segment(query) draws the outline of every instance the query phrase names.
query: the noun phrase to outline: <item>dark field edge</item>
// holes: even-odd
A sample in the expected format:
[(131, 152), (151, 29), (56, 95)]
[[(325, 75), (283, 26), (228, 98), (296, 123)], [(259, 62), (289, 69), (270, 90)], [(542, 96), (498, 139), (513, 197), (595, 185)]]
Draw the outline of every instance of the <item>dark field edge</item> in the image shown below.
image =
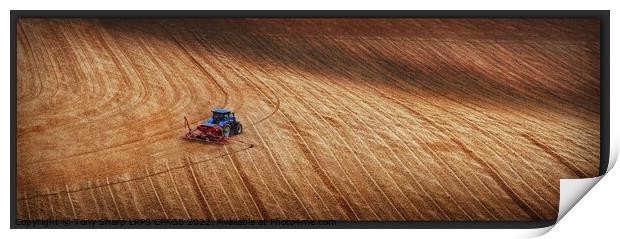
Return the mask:
[(254, 221), (243, 220), (239, 221), (212, 221), (190, 220), (138, 220), (132, 221), (104, 220), (61, 221), (55, 220), (19, 220), (11, 223), (17, 223), (17, 226), (11, 226), (12, 229), (529, 229), (542, 228), (554, 225), (557, 221), (553, 220), (527, 221), (333, 221), (311, 220), (307, 221), (293, 220), (276, 220)]
[(597, 18), (601, 19), (606, 16), (609, 21), (609, 10), (429, 10), (425, 11), (411, 10), (11, 10), (11, 15), (17, 15), (17, 17), (25, 17), (48, 18), (52, 17), (67, 18), (255, 18), (367, 18)]
[[(600, 94), (601, 99), (600, 110), (600, 158), (599, 177), (607, 172), (609, 160), (610, 140), (609, 124), (610, 96), (610, 56), (609, 51), (610, 47), (609, 34), (610, 10), (445, 10), (431, 10), (425, 11), (403, 10), (359, 11), (337, 10), (330, 11), (324, 10), (286, 10), (282, 11), (270, 10), (224, 10), (220, 11), (208, 10), (53, 10), (11, 10), (11, 57), (10, 84), (11, 112), (10, 125), (11, 133), (10, 154), (11, 202), (10, 229), (17, 229), (86, 229), (90, 228), (107, 229), (140, 229), (144, 228), (155, 229), (185, 229), (194, 228), (217, 229), (233, 228), (258, 229), (360, 229), (365, 228), (390, 229), (527, 229), (548, 227), (555, 224), (557, 220), (514, 221), (353, 221), (241, 221), (237, 222), (225, 221), (183, 221), (139, 220), (132, 224), (131, 221), (89, 221), (95, 224), (84, 223), (86, 221), (27, 221), (17, 220), (17, 184), (16, 179), (17, 163), (17, 136), (16, 43), (16, 30), (18, 18), (592, 18), (600, 20), (600, 79), (601, 83)], [(260, 222), (266, 223), (259, 226)]]

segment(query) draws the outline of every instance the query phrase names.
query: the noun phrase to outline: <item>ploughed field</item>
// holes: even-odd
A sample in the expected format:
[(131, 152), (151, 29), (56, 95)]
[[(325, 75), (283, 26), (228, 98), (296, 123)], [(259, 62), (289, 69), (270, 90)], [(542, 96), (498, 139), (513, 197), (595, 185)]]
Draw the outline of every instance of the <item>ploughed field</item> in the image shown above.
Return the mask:
[[(319, 219), (348, 220), (525, 220), (556, 219), (559, 202), (559, 178), (596, 177), (599, 167), (599, 24), (592, 20), (390, 19), (173, 19), (19, 19), (17, 31), (17, 187), (18, 219)], [(211, 108), (231, 107), (244, 125), (244, 133), (223, 146), (184, 141), (184, 114), (193, 126), (210, 116)]]

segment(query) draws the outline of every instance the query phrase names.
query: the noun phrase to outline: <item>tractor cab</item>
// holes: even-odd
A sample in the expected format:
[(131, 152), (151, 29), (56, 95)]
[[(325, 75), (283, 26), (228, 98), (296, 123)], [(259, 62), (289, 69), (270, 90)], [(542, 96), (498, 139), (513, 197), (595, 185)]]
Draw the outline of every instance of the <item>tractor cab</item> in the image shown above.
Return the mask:
[(205, 123), (213, 125), (218, 125), (222, 122), (235, 121), (235, 117), (233, 112), (231, 110), (227, 109), (216, 109), (212, 110), (212, 117)]
[(242, 125), (236, 118), (234, 112), (228, 109), (221, 108), (212, 109), (212, 116), (207, 120), (203, 121), (195, 129), (191, 129), (186, 117), (185, 122), (188, 131), (185, 136), (186, 139), (202, 141), (203, 142), (224, 142), (228, 138), (232, 136), (241, 134), (243, 129)]

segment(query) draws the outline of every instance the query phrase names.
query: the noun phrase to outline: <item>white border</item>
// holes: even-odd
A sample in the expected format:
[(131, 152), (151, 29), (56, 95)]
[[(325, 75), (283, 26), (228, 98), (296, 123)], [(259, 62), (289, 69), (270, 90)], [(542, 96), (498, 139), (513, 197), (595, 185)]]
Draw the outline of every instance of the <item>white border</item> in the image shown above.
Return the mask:
[[(523, 0), (509, 2), (503, 1), (483, 1), (479, 0), (453, 1), (434, 0), (430, 1), (413, 1), (406, 3), (386, 0), (378, 1), (346, 1), (318, 0), (301, 2), (264, 0), (258, 1), (191, 1), (175, 0), (137, 1), (117, 0), (95, 1), (63, 0), (48, 1), (42, 0), (23, 0), (19, 1), (2, 1), (5, 22), (0, 26), (4, 35), (1, 39), (3, 60), (2, 67), (6, 80), (0, 81), (6, 94), (2, 94), (1, 116), (2, 152), (4, 156), (5, 172), (2, 181), (4, 196), (0, 198), (2, 205), (2, 225), (9, 228), (10, 180), (8, 172), (10, 156), (9, 139), (10, 100), (8, 92), (10, 90), (8, 77), (10, 71), (9, 46), (10, 37), (9, 10), (29, 9), (68, 10), (97, 9), (114, 10), (123, 9), (164, 10), (188, 10), (201, 9), (224, 10), (232, 9), (279, 10), (300, 9), (313, 10), (336, 9), (367, 10), (406, 9), (415, 10), (435, 10), (439, 9), (450, 10), (534, 10), (538, 9), (559, 10), (590, 10), (611, 9), (611, 42), (618, 38), (613, 26), (619, 26), (618, 17), (614, 16), (616, 6), (610, 1), (577, 1), (573, 0), (557, 1)], [(31, 236), (42, 238), (65, 238), (69, 236), (95, 238), (126, 237), (145, 237), (168, 238), (191, 237), (229, 237), (234, 236), (252, 238), (259, 236), (294, 238), (338, 237), (347, 238), (382, 238), (396, 236), (415, 236), (439, 238), (465, 238), (469, 237), (484, 238), (536, 236), (546, 232), (550, 228), (535, 230), (366, 230), (207, 230), (150, 230), (100, 230), (95, 233), (88, 230), (11, 230), (4, 238)], [(571, 238), (575, 235), (612, 235), (618, 231), (617, 227), (601, 227), (600, 225), (616, 225), (608, 223), (615, 221), (619, 212), (615, 203), (619, 197), (615, 187), (618, 183), (618, 176), (612, 181), (603, 179), (601, 184), (593, 189), (599, 197), (588, 198), (588, 205), (578, 205), (574, 208), (587, 207), (586, 212), (595, 212), (596, 218), (583, 218), (579, 215), (568, 214), (563, 221), (579, 222), (570, 227), (562, 227), (563, 232), (551, 233), (551, 237)], [(611, 107), (611, 149), (617, 156), (618, 148), (618, 128), (613, 126), (618, 120), (618, 111)], [(614, 81), (614, 56), (618, 55), (618, 48), (611, 47), (611, 106), (618, 105), (618, 97), (613, 94), (618, 92), (618, 85)], [(615, 204), (612, 205), (600, 203), (601, 201)], [(614, 207), (614, 211), (606, 210)]]

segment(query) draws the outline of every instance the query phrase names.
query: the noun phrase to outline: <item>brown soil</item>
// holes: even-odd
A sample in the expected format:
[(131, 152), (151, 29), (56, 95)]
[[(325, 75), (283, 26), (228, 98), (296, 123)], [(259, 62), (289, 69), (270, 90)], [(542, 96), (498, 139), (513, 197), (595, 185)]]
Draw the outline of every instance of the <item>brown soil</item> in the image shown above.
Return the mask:
[[(18, 219), (184, 219), (324, 219), (347, 220), (520, 220), (555, 219), (559, 201), (559, 179), (596, 176), (599, 165), (599, 23), (593, 20), (389, 19), (259, 19), (215, 20), (181, 19), (169, 20), (104, 19), (20, 19), (17, 33)], [(226, 107), (234, 109), (245, 127), (245, 132), (224, 146), (183, 141), (185, 114), (193, 125), (209, 117), (211, 108)]]

